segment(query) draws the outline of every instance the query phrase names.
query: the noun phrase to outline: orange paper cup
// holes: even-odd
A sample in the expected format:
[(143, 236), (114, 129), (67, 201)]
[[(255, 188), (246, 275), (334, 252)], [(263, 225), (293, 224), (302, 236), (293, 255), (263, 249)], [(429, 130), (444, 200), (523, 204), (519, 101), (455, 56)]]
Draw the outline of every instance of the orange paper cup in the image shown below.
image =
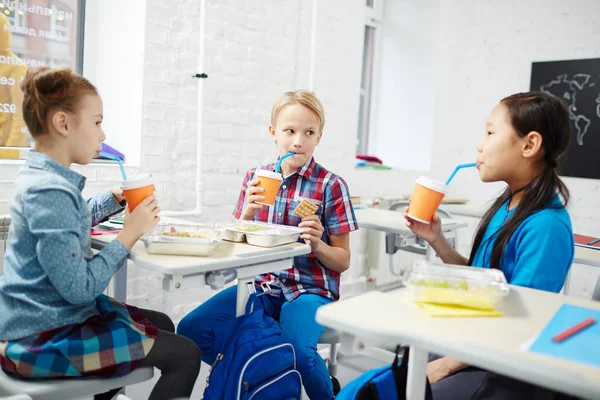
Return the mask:
[(407, 214), (412, 219), (428, 224), (430, 223), (443, 198), (447, 192), (447, 186), (440, 182), (421, 176), (415, 181), (415, 186)]
[(257, 170), (256, 175), (259, 182), (257, 186), (262, 187), (265, 191), (261, 193), (265, 198), (263, 201), (255, 203), (271, 206), (274, 205), (275, 200), (279, 190), (280, 185), (283, 179), (282, 175), (279, 173), (266, 170)]
[(155, 187), (149, 175), (141, 175), (127, 180), (122, 183), (121, 187), (124, 196), (128, 205), (129, 211), (131, 212), (146, 198), (154, 193)]

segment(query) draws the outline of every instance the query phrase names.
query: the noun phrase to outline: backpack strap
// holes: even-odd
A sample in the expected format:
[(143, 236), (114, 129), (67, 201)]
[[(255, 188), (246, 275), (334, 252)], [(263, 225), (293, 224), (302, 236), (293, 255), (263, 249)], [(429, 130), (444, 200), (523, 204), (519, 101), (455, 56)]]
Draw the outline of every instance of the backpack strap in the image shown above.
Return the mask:
[[(397, 345), (395, 353), (395, 357), (392, 366), (392, 370), (394, 375), (398, 400), (406, 400), (406, 392), (408, 371), (408, 367), (410, 351), (408, 346), (402, 347)], [(431, 386), (428, 379), (426, 378), (426, 383), (425, 400), (433, 400)], [(402, 349), (404, 349), (401, 362), (399, 362), (399, 355)]]
[[(396, 387), (397, 397), (398, 400), (405, 400), (406, 398), (407, 375), (408, 371), (407, 367), (409, 355), (409, 348), (407, 347), (402, 348), (399, 344), (396, 348), (395, 353), (394, 360), (392, 364), (392, 370), (394, 377)], [(401, 362), (400, 359), (400, 353), (403, 349), (404, 351)]]
[(264, 310), (264, 307), (262, 302), (258, 297), (258, 293), (251, 293), (247, 301), (245, 311), (245, 315), (249, 315), (256, 311), (260, 311)]

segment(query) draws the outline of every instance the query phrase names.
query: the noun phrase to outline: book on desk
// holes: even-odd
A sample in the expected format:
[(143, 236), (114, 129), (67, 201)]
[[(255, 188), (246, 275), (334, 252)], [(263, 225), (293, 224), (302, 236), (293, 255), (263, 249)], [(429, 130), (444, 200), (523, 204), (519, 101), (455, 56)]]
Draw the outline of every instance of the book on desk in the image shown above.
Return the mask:
[[(529, 347), (528, 351), (545, 355), (559, 358), (574, 362), (588, 364), (596, 367), (600, 367), (600, 316), (600, 310), (576, 306), (568, 304), (563, 304)], [(555, 340), (556, 336), (589, 319), (595, 319), (596, 323), (575, 333), (564, 340), (560, 341)]]

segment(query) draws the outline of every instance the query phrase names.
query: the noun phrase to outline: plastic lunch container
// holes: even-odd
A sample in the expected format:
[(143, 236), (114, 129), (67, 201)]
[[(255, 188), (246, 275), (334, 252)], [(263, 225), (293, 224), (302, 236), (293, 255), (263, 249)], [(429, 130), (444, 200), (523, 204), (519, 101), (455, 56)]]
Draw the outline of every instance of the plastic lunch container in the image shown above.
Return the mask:
[(296, 242), (304, 229), (298, 227), (250, 221), (236, 221), (220, 225), (225, 229), (224, 239), (230, 241), (241, 242), (246, 241), (251, 245), (262, 247), (273, 247), (285, 244)]
[(403, 280), (413, 300), (420, 302), (453, 305), (481, 309), (495, 309), (498, 303), (509, 294), (509, 287), (502, 271), (494, 269), (461, 266), (445, 264), (441, 265), (430, 263), (422, 259), (403, 269)]
[(150, 254), (186, 255), (193, 256), (211, 256), (223, 239), (224, 230), (221, 228), (200, 224), (183, 224), (159, 223), (158, 225), (140, 239), (145, 243), (146, 251)]

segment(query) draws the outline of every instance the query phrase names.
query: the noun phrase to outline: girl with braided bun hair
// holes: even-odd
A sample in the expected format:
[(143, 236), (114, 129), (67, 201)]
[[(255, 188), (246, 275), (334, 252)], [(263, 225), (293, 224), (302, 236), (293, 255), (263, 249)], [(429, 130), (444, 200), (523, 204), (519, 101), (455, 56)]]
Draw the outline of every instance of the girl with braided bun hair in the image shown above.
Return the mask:
[[(556, 96), (541, 92), (527, 92), (512, 95), (501, 100), (494, 108), (487, 119), (485, 133), (478, 147), (477, 167), (482, 182), (504, 182), (508, 185), (485, 213), (477, 229), (469, 258), (464, 257), (454, 250), (441, 232), (441, 222), (437, 214), (429, 225), (407, 218), (407, 226), (430, 244), (445, 263), (502, 270), (510, 284), (558, 293), (564, 285), (574, 254), (574, 240), (570, 218), (566, 209), (570, 192), (557, 174), (558, 159), (568, 147), (570, 136), (570, 125), (566, 103)], [(436, 400), (465, 399), (554, 399), (559, 395), (548, 390), (473, 367), (451, 358), (435, 356), (428, 364), (427, 374)]]
[[(121, 189), (114, 188), (87, 200), (81, 196), (87, 178), (70, 169), (71, 164), (88, 165), (101, 149), (101, 144), (106, 138), (102, 129), (103, 111), (102, 101), (95, 87), (86, 79), (66, 69), (39, 68), (29, 69), (21, 85), (24, 94), (23, 117), (35, 142), (35, 151), (29, 152), (25, 166), (18, 174), (13, 187), (10, 211), (12, 219), (4, 262), (4, 273), (0, 280), (0, 367), (12, 377), (24, 379), (83, 378), (107, 378), (123, 376), (140, 367), (156, 367), (161, 370), (161, 376), (151, 393), (150, 399), (165, 399), (190, 396), (200, 368), (200, 352), (194, 342), (174, 333), (174, 324), (167, 315), (123, 304), (103, 294), (111, 278), (126, 262), (129, 251), (139, 238), (159, 221), (157, 199), (151, 195), (125, 217), (124, 227), (116, 239), (94, 255), (91, 250), (91, 226), (122, 210), (125, 205)], [(97, 400), (113, 398), (114, 391), (94, 396)]]

